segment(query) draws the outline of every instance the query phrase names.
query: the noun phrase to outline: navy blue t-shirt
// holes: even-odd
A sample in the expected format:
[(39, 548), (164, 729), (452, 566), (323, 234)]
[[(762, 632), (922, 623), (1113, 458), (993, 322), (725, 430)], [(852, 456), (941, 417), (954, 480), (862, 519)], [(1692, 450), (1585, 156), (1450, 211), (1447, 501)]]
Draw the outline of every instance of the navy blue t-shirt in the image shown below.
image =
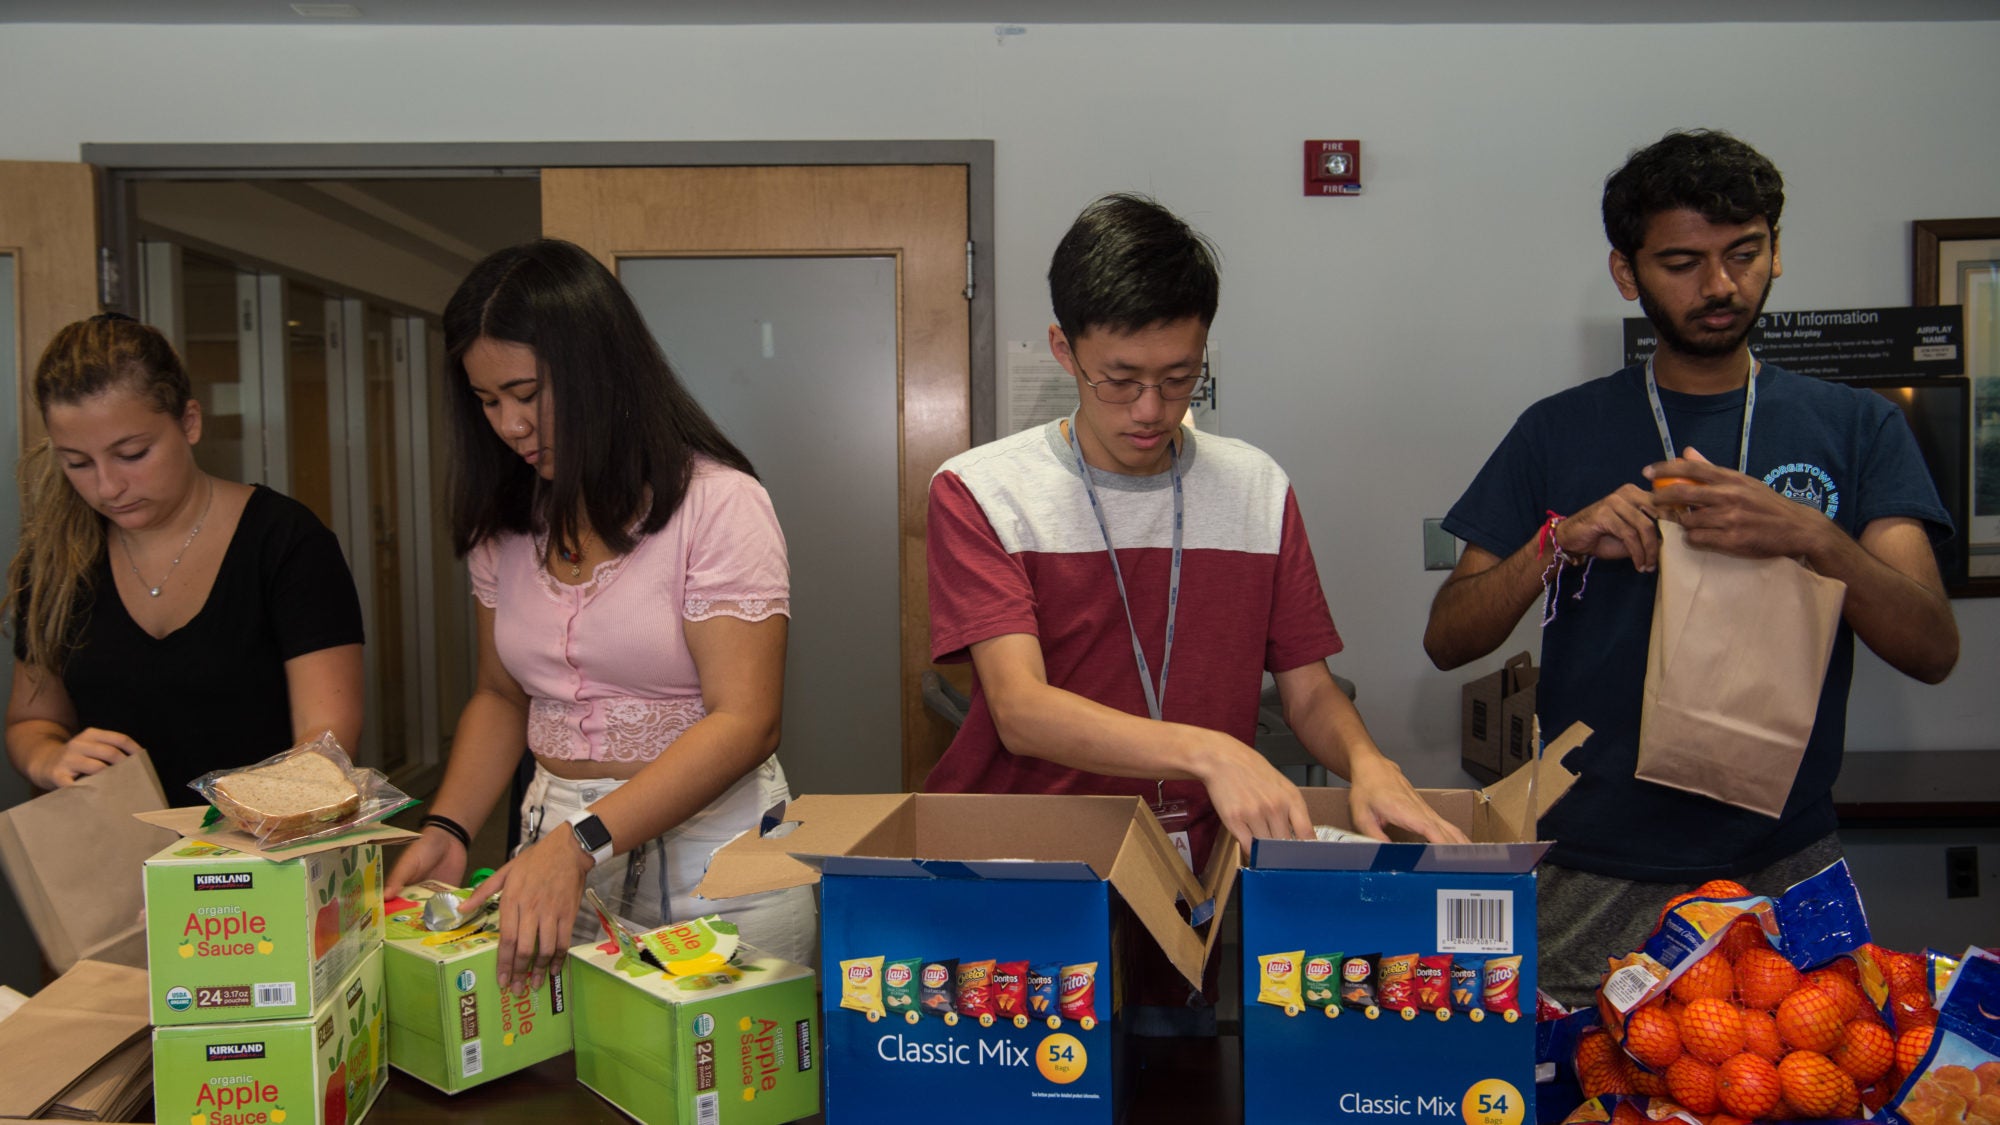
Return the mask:
[[(1780, 819), (1635, 778), (1642, 694), (1657, 576), (1638, 572), (1628, 560), (1597, 560), (1592, 564), (1581, 600), (1571, 599), (1582, 573), (1565, 571), (1556, 619), (1544, 629), (1537, 706), (1542, 729), (1550, 739), (1580, 720), (1595, 734), (1566, 763), (1581, 775), (1566, 797), (1540, 821), (1541, 838), (1555, 841), (1549, 862), (1621, 878), (1672, 883), (1740, 876), (1789, 855), (1836, 828), (1830, 792), (1840, 767), (1855, 638), (1844, 621), (1837, 634), (1813, 731)], [(1766, 365), (1759, 372), (1747, 472), (1782, 494), (1825, 513), (1852, 536), (1876, 519), (1907, 516), (1928, 522), (1933, 539), (1948, 537), (1952, 529), (1908, 425), (1892, 404), (1873, 392), (1815, 379)], [(1634, 366), (1542, 400), (1525, 412), (1448, 515), (1443, 527), (1455, 536), (1504, 559), (1532, 540), (1549, 512), (1573, 514), (1628, 483), (1649, 487), (1640, 470), (1664, 457), (1645, 389), (1642, 366)], [(1745, 394), (1691, 395), (1660, 389), (1676, 453), (1691, 444), (1715, 465), (1737, 465)]]

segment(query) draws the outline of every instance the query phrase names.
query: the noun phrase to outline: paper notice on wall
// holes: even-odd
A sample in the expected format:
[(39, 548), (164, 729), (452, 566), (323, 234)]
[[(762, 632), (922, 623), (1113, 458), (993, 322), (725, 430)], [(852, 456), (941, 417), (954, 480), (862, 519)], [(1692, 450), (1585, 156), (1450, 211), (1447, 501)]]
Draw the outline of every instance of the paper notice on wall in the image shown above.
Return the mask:
[(1006, 379), (1009, 406), (1006, 433), (1013, 433), (1043, 424), (1051, 420), (1068, 416), (1076, 408), (1076, 383), (1045, 346), (1027, 341), (1009, 341), (1005, 349)]

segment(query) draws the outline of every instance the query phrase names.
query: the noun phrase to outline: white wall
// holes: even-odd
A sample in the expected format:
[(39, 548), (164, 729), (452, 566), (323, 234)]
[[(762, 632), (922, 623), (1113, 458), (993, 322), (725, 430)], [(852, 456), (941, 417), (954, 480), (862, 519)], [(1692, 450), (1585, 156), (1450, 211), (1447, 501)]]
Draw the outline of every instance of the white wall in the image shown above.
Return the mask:
[[(1086, 200), (1114, 188), (1150, 191), (1216, 238), (1225, 256), (1224, 307), (1215, 329), (1228, 379), (1223, 428), (1269, 449), (1295, 476), (1336, 616), (1350, 647), (1335, 668), (1360, 682), (1362, 706), (1379, 738), (1425, 784), (1456, 784), (1457, 688), (1467, 674), (1432, 671), (1419, 646), (1427, 604), (1441, 577), (1420, 570), (1420, 517), (1442, 515), (1520, 409), (1536, 398), (1616, 366), (1623, 305), (1606, 277), (1596, 206), (1602, 178), (1632, 148), (1675, 126), (1726, 126), (1771, 154), (1792, 184), (1776, 309), (1884, 306), (1908, 301), (1910, 219), (2000, 215), (2000, 89), (1986, 77), (2000, 51), (2000, 23), (1605, 27), (1036, 27), (1001, 42), (989, 27), (627, 28), (323, 28), (10, 25), (0, 40), (0, 158), (75, 160), (80, 142), (204, 142), (985, 138), (996, 140), (999, 339), (1039, 339), (1048, 318), (1043, 272), (1054, 241)], [(1925, 689), (1863, 657), (1854, 690), (1850, 744), (1859, 749), (1996, 747), (2000, 601), (1958, 603), (1965, 657), (1947, 685)], [(1357, 199), (1302, 199), (1299, 141), (1320, 137), (1361, 138), (1369, 193)]]

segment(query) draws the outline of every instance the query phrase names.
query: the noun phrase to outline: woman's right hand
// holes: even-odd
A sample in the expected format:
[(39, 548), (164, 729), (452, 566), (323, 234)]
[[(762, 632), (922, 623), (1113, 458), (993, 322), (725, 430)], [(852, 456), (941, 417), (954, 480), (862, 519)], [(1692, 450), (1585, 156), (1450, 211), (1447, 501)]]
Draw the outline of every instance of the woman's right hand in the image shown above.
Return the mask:
[(430, 879), (454, 886), (462, 886), (467, 862), (466, 851), (457, 839), (441, 828), (427, 826), (417, 838), (407, 845), (389, 873), (384, 890), (386, 897), (395, 897), (408, 884)]
[(43, 789), (56, 789), (72, 785), (82, 778), (96, 773), (143, 750), (134, 740), (125, 734), (92, 727), (84, 730), (62, 743), (50, 742), (37, 762), (26, 772), (33, 783)]

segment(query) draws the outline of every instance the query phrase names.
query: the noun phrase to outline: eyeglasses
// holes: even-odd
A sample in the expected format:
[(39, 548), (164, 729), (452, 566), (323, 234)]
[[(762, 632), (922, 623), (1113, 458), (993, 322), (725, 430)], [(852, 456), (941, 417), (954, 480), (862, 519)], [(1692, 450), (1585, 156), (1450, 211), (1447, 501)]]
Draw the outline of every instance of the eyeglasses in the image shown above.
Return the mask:
[(1139, 400), (1147, 390), (1155, 391), (1163, 401), (1179, 401), (1188, 399), (1197, 393), (1208, 377), (1206, 373), (1195, 376), (1169, 378), (1157, 383), (1147, 383), (1135, 380), (1111, 379), (1092, 381), (1085, 375), (1083, 379), (1100, 401), (1111, 404), (1130, 404)]

